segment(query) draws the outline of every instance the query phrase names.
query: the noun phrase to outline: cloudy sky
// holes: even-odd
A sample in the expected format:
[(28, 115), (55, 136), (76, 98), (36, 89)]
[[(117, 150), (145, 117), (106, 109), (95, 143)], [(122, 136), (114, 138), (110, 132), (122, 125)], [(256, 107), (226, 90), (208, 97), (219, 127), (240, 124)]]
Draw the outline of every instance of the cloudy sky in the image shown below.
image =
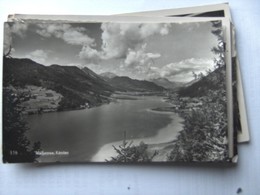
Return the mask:
[(192, 72), (199, 73), (213, 68), (213, 60), (215, 56), (211, 51), (212, 47), (217, 45), (217, 37), (211, 33), (212, 27), (211, 22), (198, 22), (196, 23), (144, 23), (140, 24), (122, 23), (94, 23), (66, 24), (50, 23), (46, 24), (10, 23), (5, 23), (5, 51), (12, 45), (12, 56), (18, 58), (29, 58), (37, 62), (47, 66), (54, 64), (65, 65), (76, 65), (80, 67), (86, 66), (91, 69), (96, 73), (111, 72), (121, 76), (127, 76), (137, 79), (150, 79), (164, 77), (172, 81), (188, 82), (193, 79)]

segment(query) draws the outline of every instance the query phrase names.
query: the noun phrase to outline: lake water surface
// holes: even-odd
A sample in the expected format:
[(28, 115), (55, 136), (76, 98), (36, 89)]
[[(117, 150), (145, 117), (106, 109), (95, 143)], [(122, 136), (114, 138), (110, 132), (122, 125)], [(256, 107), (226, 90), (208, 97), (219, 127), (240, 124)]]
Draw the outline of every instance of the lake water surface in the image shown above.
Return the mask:
[(124, 132), (126, 132), (126, 138), (133, 140), (140, 141), (144, 140), (145, 143), (166, 142), (174, 139), (180, 127), (180, 122), (179, 117), (176, 113), (157, 112), (151, 111), (152, 108), (172, 106), (170, 104), (162, 100), (162, 97), (148, 96), (140, 97), (136, 100), (119, 100), (116, 102), (89, 109), (51, 113), (47, 113), (40, 115), (34, 115), (28, 116), (27, 120), (29, 128), (28, 137), (32, 142), (37, 141), (41, 141), (41, 149), (47, 152), (64, 151), (69, 152), (69, 155), (44, 155), (39, 158), (40, 161), (92, 161), (102, 161), (103, 153), (110, 147), (112, 143), (117, 143), (123, 139)]

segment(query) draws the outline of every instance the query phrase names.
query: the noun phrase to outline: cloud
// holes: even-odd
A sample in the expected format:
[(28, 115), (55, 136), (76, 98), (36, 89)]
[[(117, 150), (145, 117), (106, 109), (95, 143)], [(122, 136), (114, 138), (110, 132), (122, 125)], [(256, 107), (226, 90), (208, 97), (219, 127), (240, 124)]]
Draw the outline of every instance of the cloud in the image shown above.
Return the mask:
[(44, 64), (45, 64), (47, 59), (48, 59), (48, 53), (50, 52), (42, 50), (37, 49), (39, 50), (36, 50), (30, 53), (25, 56), (27, 58), (29, 58), (39, 63)]
[(104, 23), (100, 26), (103, 31), (102, 36), (102, 44), (103, 58), (111, 59), (112, 58), (122, 58), (126, 57), (126, 54), (129, 48), (134, 49), (136, 45), (137, 45), (143, 41), (141, 36), (140, 38), (139, 33), (138, 25), (136, 24), (126, 24), (108, 23)]
[(86, 30), (82, 27), (73, 27), (69, 24), (39, 24), (37, 25), (39, 29), (35, 31), (38, 33), (38, 34), (44, 37), (54, 37), (59, 38), (63, 40), (67, 43), (71, 45), (90, 45), (94, 46), (95, 44), (95, 40), (87, 35)]
[(162, 56), (158, 53), (145, 53), (146, 45), (148, 44), (143, 44), (140, 49), (138, 49), (134, 50), (129, 48), (128, 51), (125, 61), (125, 65), (129, 67), (130, 66), (134, 67), (135, 66), (137, 67), (146, 65), (147, 63), (151, 63), (152, 60), (158, 58)]
[(25, 32), (26, 32), (28, 28), (28, 24), (27, 23), (23, 23), (19, 22), (18, 23), (14, 23), (10, 24), (10, 27), (11, 33), (15, 34), (21, 37), (24, 37), (25, 36)]
[(151, 24), (147, 23), (149, 24), (142, 24), (140, 27), (140, 33), (143, 38), (146, 38), (147, 37), (155, 34), (166, 35), (169, 33), (169, 26), (170, 28), (171, 24), (166, 24), (168, 23), (162, 24)]
[(198, 75), (201, 71), (204, 75), (208, 69), (212, 69), (214, 65), (214, 63), (212, 59), (202, 58), (191, 58), (175, 63), (171, 63), (166, 65), (161, 68), (156, 70), (158, 74), (158, 76), (167, 78), (170, 80), (189, 81), (193, 79), (193, 75), (192, 72), (194, 72)]
[(18, 23), (14, 22), (15, 23), (4, 23), (4, 49), (3, 51), (5, 55), (9, 50), (11, 46), (12, 48), (13, 42), (13, 40), (12, 39), (14, 35), (21, 37), (24, 37), (26, 32), (28, 28), (28, 24), (19, 22)]
[(202, 58), (192, 58), (184, 60), (178, 62), (166, 64), (161, 67), (157, 67), (150, 64), (145, 69), (146, 72), (139, 72), (145, 74), (147, 79), (162, 78), (166, 78), (172, 81), (182, 82), (186, 82), (191, 81), (193, 78), (194, 80), (192, 72), (194, 72), (197, 74), (201, 73), (201, 71), (204, 75), (208, 69), (212, 69), (214, 67), (214, 63), (212, 59)]
[[(106, 23), (102, 24), (101, 29), (103, 30), (102, 37), (103, 44), (102, 45), (102, 50), (104, 51), (104, 55), (108, 58), (122, 58), (126, 57), (126, 55), (129, 49), (134, 49), (142, 44), (143, 44), (144, 40), (150, 36), (157, 34), (166, 35), (165, 34), (166, 30), (163, 30), (168, 28), (169, 27), (164, 25), (166, 24), (128, 24)], [(161, 33), (162, 30), (162, 34)]]
[(79, 54), (79, 56), (81, 59), (85, 59), (88, 63), (95, 63), (97, 64), (100, 60), (101, 58), (102, 60), (102, 53), (98, 51), (95, 49), (94, 49), (87, 45), (88, 46), (83, 46)]
[[(162, 36), (168, 34), (170, 26), (170, 24), (153, 24), (155, 23), (147, 24), (135, 24), (107, 23), (103, 23), (101, 26), (102, 34), (101, 39), (102, 37), (102, 45), (100, 50), (95, 50), (97, 49), (83, 47), (80, 56), (83, 60), (84, 59), (90, 60), (92, 58), (109, 59), (115, 58), (116, 59), (122, 59), (127, 58), (130, 52), (136, 49), (141, 47), (146, 39), (151, 36), (157, 34)], [(94, 54), (96, 55), (91, 55)], [(154, 54), (149, 54), (152, 55)]]

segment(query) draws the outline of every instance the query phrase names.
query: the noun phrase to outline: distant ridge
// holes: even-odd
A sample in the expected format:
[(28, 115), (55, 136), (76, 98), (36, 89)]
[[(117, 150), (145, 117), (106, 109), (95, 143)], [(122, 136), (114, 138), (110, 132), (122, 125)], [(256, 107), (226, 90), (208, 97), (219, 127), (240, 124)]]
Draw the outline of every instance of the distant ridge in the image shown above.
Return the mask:
[(3, 83), (4, 87), (10, 86), (23, 88), (27, 85), (33, 85), (53, 90), (59, 93), (63, 96), (59, 104), (58, 110), (67, 110), (81, 108), (82, 105), (95, 106), (111, 101), (110, 95), (116, 91), (120, 91), (127, 92), (125, 91), (138, 92), (161, 92), (165, 90), (165, 88), (149, 81), (132, 79), (125, 76), (120, 77), (112, 73), (107, 73), (99, 75), (86, 67), (81, 69), (76, 66), (67, 66), (54, 64), (50, 66), (45, 66), (41, 64), (37, 63), (30, 59), (24, 58), (25, 59), (9, 58), (4, 57), (3, 66)]
[(149, 81), (144, 80), (140, 80), (132, 79), (126, 76), (117, 76), (112, 78), (108, 81), (110, 85), (114, 87), (115, 89), (123, 91), (137, 91), (142, 92), (146, 91), (153, 92), (160, 92), (165, 90), (165, 88), (154, 83)]
[(166, 78), (157, 78), (155, 79), (151, 79), (150, 81), (158, 85), (168, 89), (174, 89), (174, 90), (179, 88), (183, 86), (185, 84), (181, 82), (174, 82), (170, 81)]
[(106, 79), (111, 79), (117, 76), (116, 74), (109, 72), (103, 72), (105, 73), (101, 73), (100, 76)]
[(219, 85), (223, 85), (223, 83), (221, 79), (224, 79), (224, 76), (223, 78), (219, 78), (218, 75), (225, 75), (225, 66), (223, 66), (209, 73), (209, 74), (198, 79), (195, 79), (186, 84), (182, 87), (180, 88), (179, 93), (180, 96), (195, 97), (206, 96), (209, 92), (209, 90), (217, 90), (221, 88), (221, 89), (225, 89), (225, 87)]
[(59, 110), (75, 109), (87, 103), (90, 106), (96, 106), (109, 101), (109, 96), (113, 93), (114, 89), (95, 73), (86, 67), (82, 70), (75, 66), (65, 66), (57, 65), (45, 66), (41, 64), (35, 62), (30, 59), (26, 59), (8, 58), (4, 57), (3, 64), (3, 85), (6, 86), (13, 85), (11, 86), (23, 87), (26, 85), (32, 85), (44, 87), (55, 91), (63, 95), (63, 97), (60, 103)]

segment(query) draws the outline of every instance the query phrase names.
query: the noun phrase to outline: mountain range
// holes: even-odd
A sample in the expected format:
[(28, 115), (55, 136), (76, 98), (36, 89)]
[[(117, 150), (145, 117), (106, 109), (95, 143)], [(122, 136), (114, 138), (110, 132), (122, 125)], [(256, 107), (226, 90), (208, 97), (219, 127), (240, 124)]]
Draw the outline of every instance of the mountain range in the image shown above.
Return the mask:
[(167, 89), (176, 90), (183, 86), (185, 84), (181, 82), (174, 82), (170, 81), (166, 78), (158, 78), (154, 79), (148, 80), (154, 83)]
[(97, 106), (111, 101), (111, 96), (115, 91), (128, 92), (136, 92), (161, 93), (164, 91), (169, 89), (177, 91), (180, 96), (201, 96), (206, 95), (209, 89), (219, 89), (219, 82), (220, 78), (217, 78), (218, 72), (225, 72), (224, 68), (217, 69), (208, 75), (200, 79), (194, 80), (188, 83), (184, 83), (172, 82), (164, 78), (160, 78), (151, 80), (150, 81), (133, 79), (126, 76), (118, 76), (112, 73), (104, 73), (99, 75), (86, 67), (81, 69), (76, 66), (67, 66), (57, 65), (45, 66), (26, 58), (22, 59), (4, 57), (3, 62), (3, 86), (5, 87), (10, 86), (23, 88), (27, 85), (32, 85), (42, 87), (53, 90), (62, 95), (58, 110), (68, 110), (80, 108), (82, 105)]
[[(158, 86), (165, 88), (163, 89), (177, 90), (185, 85), (185, 83), (181, 82), (174, 82), (170, 81), (166, 78), (154, 78), (156, 79), (151, 79), (147, 81), (154, 83)], [(128, 79), (125, 77), (121, 77), (116, 75), (116, 74), (109, 72), (105, 72), (100, 74), (100, 76), (105, 80), (109, 82), (113, 85), (119, 85), (115, 82), (118, 81), (120, 77), (121, 78), (120, 80), (128, 84), (131, 82), (125, 81)], [(131, 87), (129, 86), (123, 86), (126, 87), (126, 88), (131, 90)], [(156, 89), (160, 90), (163, 88), (157, 88)], [(133, 85), (137, 84), (136, 83), (134, 84), (132, 80)], [(139, 81), (141, 80), (137, 80), (135, 81)], [(133, 88), (135, 88), (134, 85)]]
[(110, 95), (116, 91), (126, 91), (149, 92), (161, 92), (166, 89), (152, 82), (143, 80), (143, 81), (132, 79), (128, 77), (120, 77), (116, 75), (108, 74), (101, 76), (86, 67), (81, 69), (76, 66), (67, 66), (57, 65), (45, 66), (26, 58), (22, 59), (4, 57), (3, 64), (3, 83), (4, 87), (9, 86), (19, 87), (23, 88), (26, 85), (33, 85), (53, 90), (61, 94), (63, 97), (60, 103), (59, 110), (66, 110), (79, 108), (87, 103), (90, 107), (100, 105), (110, 101)]
[(23, 87), (26, 85), (32, 85), (44, 87), (48, 89), (51, 89), (61, 94), (63, 97), (60, 103), (60, 110), (75, 109), (87, 103), (91, 106), (96, 106), (109, 101), (109, 96), (113, 93), (114, 89), (96, 74), (88, 69), (82, 70), (75, 66), (65, 66), (57, 65), (45, 66), (35, 62), (29, 59), (25, 59), (7, 58), (4, 57), (3, 66), (3, 83), (5, 87), (10, 85), (19, 87)]
[(116, 74), (108, 72), (106, 72), (99, 75), (118, 91), (131, 91), (142, 92), (146, 91), (155, 92), (153, 91), (159, 92), (165, 90), (165, 88), (156, 84), (155, 83), (150, 81), (133, 79), (129, 77), (125, 76), (117, 76)]
[(103, 72), (105, 73), (101, 73), (100, 76), (106, 80), (111, 79), (117, 76), (116, 74), (109, 72)]
[(165, 90), (165, 88), (157, 85), (155, 83), (148, 81), (144, 80), (140, 80), (132, 79), (126, 76), (117, 76), (109, 80), (109, 84), (119, 90), (124, 91), (132, 91), (143, 92), (147, 91), (152, 92), (161, 92)]
[(226, 75), (226, 67), (224, 66), (222, 66), (209, 73), (209, 74), (200, 78), (196, 79), (186, 84), (178, 90), (178, 92), (179, 96), (194, 97), (206, 96), (208, 95), (210, 91), (215, 91), (215, 92), (220, 90), (225, 91), (226, 89), (225, 77)]

